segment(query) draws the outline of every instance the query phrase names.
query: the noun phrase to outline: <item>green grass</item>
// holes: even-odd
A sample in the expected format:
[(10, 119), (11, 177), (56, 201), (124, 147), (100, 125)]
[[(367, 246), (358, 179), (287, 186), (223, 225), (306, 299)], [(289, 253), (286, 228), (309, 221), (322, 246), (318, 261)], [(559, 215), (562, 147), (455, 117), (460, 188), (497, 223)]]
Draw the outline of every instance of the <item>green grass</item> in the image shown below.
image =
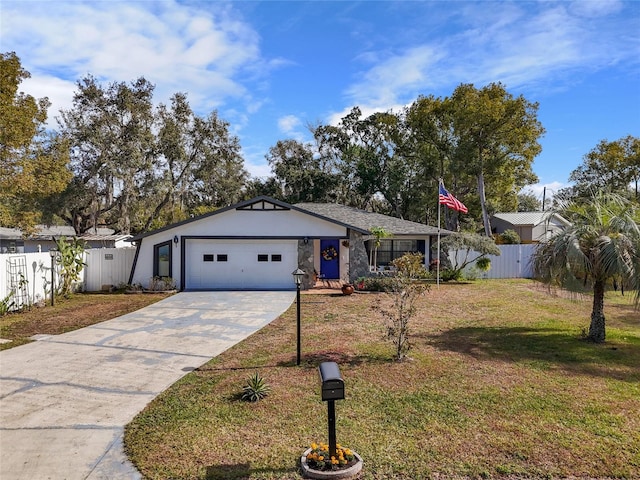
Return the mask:
[[(295, 305), (276, 321), (181, 380), (149, 405), (126, 429), (125, 444), (130, 457), (146, 478), (215, 479), (300, 479), (298, 457), (312, 441), (327, 441), (326, 406), (320, 399), (317, 366), (322, 361), (338, 361), (346, 383), (346, 400), (336, 402), (338, 442), (357, 451), (365, 461), (362, 479), (473, 478), (640, 478), (640, 315), (626, 299), (610, 293), (604, 308), (607, 315), (607, 344), (595, 345), (582, 340), (581, 332), (588, 324), (591, 304), (589, 298), (575, 300), (553, 296), (526, 280), (433, 286), (420, 302), (417, 316), (411, 323), (413, 347), (408, 361), (392, 362), (393, 347), (384, 340), (384, 324), (379, 312), (385, 301), (385, 295), (303, 296), (303, 365), (295, 367)], [(253, 372), (259, 372), (273, 389), (268, 397), (254, 404), (240, 401), (242, 386)]]

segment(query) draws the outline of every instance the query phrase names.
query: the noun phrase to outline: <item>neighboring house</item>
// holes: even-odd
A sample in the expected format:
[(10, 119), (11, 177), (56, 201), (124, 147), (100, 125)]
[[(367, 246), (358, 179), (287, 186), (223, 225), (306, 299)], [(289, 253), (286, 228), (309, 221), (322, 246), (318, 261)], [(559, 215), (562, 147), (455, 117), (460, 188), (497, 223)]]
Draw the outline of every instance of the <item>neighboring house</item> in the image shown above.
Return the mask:
[[(19, 229), (0, 227), (0, 253), (20, 253), (45, 252), (56, 246), (52, 237), (76, 237), (73, 227), (69, 226), (47, 226), (41, 225), (37, 227), (37, 233), (28, 237), (24, 238), (22, 233)], [(132, 237), (127, 235), (114, 234), (114, 230), (106, 228), (98, 228), (95, 232), (83, 234), (77, 237), (83, 239), (86, 242), (87, 248), (99, 248), (130, 247), (130, 243), (125, 242)]]
[[(262, 196), (134, 237), (137, 249), (129, 283), (147, 286), (153, 277), (171, 277), (180, 290), (249, 289), (286, 289), (295, 288), (292, 272), (298, 268), (305, 272), (303, 288), (314, 286), (314, 272), (327, 279), (340, 279), (346, 283), (369, 273), (368, 251), (372, 242), (370, 228), (381, 226), (393, 234), (393, 238), (386, 240), (379, 250), (378, 257), (382, 265), (411, 250), (426, 253), (426, 264), (430, 259), (430, 248), (437, 238), (437, 228), (339, 205), (305, 203), (293, 205), (268, 197)], [(441, 234), (451, 233), (442, 229)]]
[(516, 231), (520, 237), (522, 243), (535, 243), (547, 240), (554, 234), (562, 230), (571, 224), (559, 214), (546, 211), (539, 212), (528, 212), (498, 213), (494, 214), (491, 221), (494, 233), (500, 234), (509, 229)]

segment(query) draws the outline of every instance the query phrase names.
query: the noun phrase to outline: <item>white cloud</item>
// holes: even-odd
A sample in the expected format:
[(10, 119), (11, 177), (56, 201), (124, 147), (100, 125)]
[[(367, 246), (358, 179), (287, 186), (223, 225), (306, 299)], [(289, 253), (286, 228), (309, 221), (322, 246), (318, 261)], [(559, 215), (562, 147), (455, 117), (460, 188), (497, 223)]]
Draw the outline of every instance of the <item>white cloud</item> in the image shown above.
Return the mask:
[(605, 20), (598, 22), (599, 29), (594, 28), (592, 15), (599, 11), (602, 15), (618, 11), (620, 2), (580, 2), (576, 4), (560, 3), (505, 3), (498, 9), (489, 9), (484, 1), (460, 9), (461, 22), (468, 27), (456, 34), (426, 40), (390, 55), (383, 52), (367, 51), (357, 59), (375, 61), (369, 70), (364, 71), (360, 79), (344, 91), (352, 104), (385, 110), (402, 101), (411, 101), (425, 91), (443, 91), (448, 96), (459, 83), (473, 83), (480, 86), (499, 81), (510, 89), (531, 88), (539, 83), (541, 88), (557, 88), (569, 78), (571, 72), (599, 70), (617, 62), (628, 61), (638, 64), (639, 39), (637, 35), (625, 42), (626, 48), (619, 48), (621, 34), (614, 25), (602, 29)]
[(288, 115), (278, 119), (278, 127), (281, 132), (288, 134), (295, 132), (302, 124), (299, 118), (293, 115)]
[(570, 3), (570, 10), (574, 13), (589, 18), (597, 18), (609, 14), (616, 13), (622, 9), (622, 2), (618, 0), (592, 0), (586, 1), (582, 0), (578, 0)]
[[(166, 102), (174, 92), (189, 92), (190, 102), (196, 111), (207, 113), (231, 98), (242, 99), (247, 96), (246, 87), (237, 79), (243, 74), (271, 68), (260, 59), (258, 35), (246, 24), (234, 17), (228, 5), (221, 3), (204, 4), (208, 9), (191, 7), (173, 1), (151, 2), (117, 3), (118, 9), (110, 2), (9, 2), (3, 6), (2, 35), (4, 49), (15, 50), (25, 68), (31, 72), (33, 79), (32, 85), (46, 85), (54, 76), (72, 83), (90, 73), (103, 82), (121, 81), (128, 82), (143, 76), (156, 86), (157, 100)], [(65, 105), (57, 103), (57, 95), (46, 92), (53, 102), (54, 111)]]
[(51, 128), (56, 125), (55, 117), (59, 116), (58, 113), (60, 109), (67, 109), (71, 108), (73, 99), (73, 91), (75, 87), (75, 82), (62, 80), (56, 77), (42, 75), (24, 80), (19, 89), (29, 94), (38, 99), (48, 97), (53, 107), (49, 109), (47, 123)]
[(546, 202), (553, 198), (553, 197), (560, 189), (567, 188), (571, 184), (555, 181), (548, 183), (539, 183), (527, 186), (522, 191), (522, 193), (531, 193), (542, 202), (544, 197)]
[(423, 87), (432, 83), (430, 72), (439, 61), (443, 59), (444, 52), (440, 52), (432, 46), (425, 45), (407, 49), (401, 54), (389, 56), (386, 60), (378, 62), (368, 71), (363, 74), (363, 80), (351, 86), (346, 92), (347, 96), (352, 99), (356, 104), (375, 105), (379, 106), (386, 110), (384, 106), (396, 103), (398, 94), (404, 91)]

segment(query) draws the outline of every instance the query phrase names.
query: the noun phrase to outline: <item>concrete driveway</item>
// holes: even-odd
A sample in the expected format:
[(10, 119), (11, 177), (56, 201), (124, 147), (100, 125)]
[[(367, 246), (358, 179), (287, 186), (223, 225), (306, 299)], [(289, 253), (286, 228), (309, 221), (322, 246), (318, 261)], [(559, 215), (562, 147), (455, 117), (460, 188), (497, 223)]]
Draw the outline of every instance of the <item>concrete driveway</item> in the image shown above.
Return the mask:
[(295, 292), (183, 292), (130, 314), (63, 335), (43, 337), (37, 342), (0, 352), (0, 476), (3, 480), (26, 479), (130, 479), (141, 477), (123, 454), (122, 439), (124, 426), (156, 396), (182, 377), (269, 323), (290, 306), (295, 298)]

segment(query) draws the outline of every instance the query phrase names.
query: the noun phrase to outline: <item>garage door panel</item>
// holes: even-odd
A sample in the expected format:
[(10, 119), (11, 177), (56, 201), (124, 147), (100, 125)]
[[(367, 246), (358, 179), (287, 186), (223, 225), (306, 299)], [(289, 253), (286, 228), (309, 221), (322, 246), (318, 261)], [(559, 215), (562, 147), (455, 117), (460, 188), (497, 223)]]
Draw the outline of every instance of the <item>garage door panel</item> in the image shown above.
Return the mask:
[(187, 289), (286, 289), (295, 287), (291, 272), (297, 268), (297, 240), (272, 241), (257, 241), (247, 240), (229, 241), (198, 239), (188, 239), (186, 245), (186, 267), (185, 284)]

